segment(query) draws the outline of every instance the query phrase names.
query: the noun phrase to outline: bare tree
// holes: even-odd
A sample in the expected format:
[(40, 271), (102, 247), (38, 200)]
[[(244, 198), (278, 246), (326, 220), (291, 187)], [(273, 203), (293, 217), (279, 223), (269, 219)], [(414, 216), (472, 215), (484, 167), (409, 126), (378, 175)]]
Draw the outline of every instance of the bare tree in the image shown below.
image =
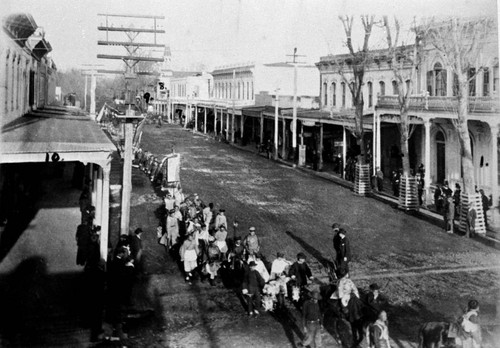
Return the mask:
[(411, 127), (409, 114), (410, 102), (417, 73), (417, 68), (421, 60), (422, 54), (421, 46), (422, 38), (425, 34), (425, 29), (423, 26), (418, 28), (414, 24), (412, 31), (415, 35), (413, 44), (407, 46), (400, 42), (401, 27), (398, 19), (394, 17), (394, 27), (395, 35), (393, 39), (391, 26), (388, 17), (384, 15), (383, 23), (386, 33), (386, 39), (388, 47), (387, 62), (393, 73), (397, 85), (399, 109), (400, 113), (400, 121), (398, 125), (400, 136), (400, 146), (402, 158), (403, 175), (408, 176), (410, 173), (409, 148), (408, 142), (415, 128)]
[(457, 100), (456, 117), (452, 122), (458, 134), (461, 150), (463, 176), (464, 192), (470, 194), (475, 192), (474, 173), (468, 123), (469, 109), (469, 84), (482, 69), (480, 59), (482, 50), (484, 46), (486, 37), (493, 27), (493, 20), (490, 18), (483, 18), (471, 20), (462, 20), (454, 18), (444, 22), (432, 22), (432, 27), (429, 31), (428, 39), (430, 44), (436, 49), (445, 65), (455, 74)]
[[(356, 138), (361, 151), (359, 163), (365, 163), (366, 159), (366, 150), (364, 140), (363, 115), (364, 102), (362, 89), (365, 70), (370, 63), (369, 40), (371, 35), (374, 22), (374, 16), (362, 15), (361, 20), (364, 30), (364, 36), (362, 48), (357, 50), (354, 49), (352, 40), (353, 16), (339, 16), (343, 26), (346, 36), (346, 45), (349, 51), (348, 58), (337, 61), (338, 71), (344, 81), (350, 90), (355, 110), (354, 125), (354, 131), (353, 133)], [(346, 71), (352, 72), (353, 78), (353, 82), (349, 81), (346, 76)]]

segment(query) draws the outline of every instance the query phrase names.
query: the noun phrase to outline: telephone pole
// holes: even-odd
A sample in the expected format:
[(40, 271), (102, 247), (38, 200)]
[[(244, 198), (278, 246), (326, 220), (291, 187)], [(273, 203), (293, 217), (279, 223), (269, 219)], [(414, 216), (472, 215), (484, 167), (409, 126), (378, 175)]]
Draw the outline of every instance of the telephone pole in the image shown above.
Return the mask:
[[(155, 76), (158, 74), (151, 72), (138, 72), (136, 66), (140, 61), (155, 62), (164, 62), (163, 58), (140, 56), (139, 54), (141, 47), (156, 48), (165, 48), (165, 45), (157, 43), (157, 35), (166, 33), (163, 29), (158, 29), (158, 21), (165, 18), (161, 16), (135, 15), (105, 14), (97, 14), (105, 21), (97, 29), (105, 33), (105, 40), (99, 40), (97, 45), (110, 46), (122, 46), (126, 51), (127, 55), (120, 55), (98, 54), (97, 58), (104, 59), (122, 60), (125, 64), (125, 71), (119, 70), (96, 70), (101, 73), (123, 74), (126, 81), (126, 104), (128, 108), (125, 116), (118, 117), (124, 124), (125, 149), (124, 152), (123, 175), (120, 229), (120, 234), (125, 235), (129, 233), (130, 213), (130, 201), (132, 186), (132, 161), (133, 151), (132, 147), (133, 135), (139, 121), (143, 119), (143, 115), (136, 115), (136, 109), (140, 109), (130, 93), (128, 81), (136, 79), (138, 75), (151, 75)], [(148, 23), (148, 27), (136, 28), (132, 23), (125, 26), (115, 26), (113, 22), (120, 21), (142, 21)], [(113, 33), (120, 35), (126, 34), (126, 39), (121, 41), (111, 40)], [(149, 40), (138, 42), (137, 38), (140, 34), (141, 37), (149, 36)]]
[(297, 57), (306, 57), (303, 55), (297, 55), (297, 48), (294, 48), (294, 52), (293, 55), (286, 55), (293, 58), (294, 76), (293, 99), (293, 107), (292, 130), (292, 137), (293, 159), (293, 166), (296, 167), (297, 157), (297, 135), (296, 131), (297, 125), (297, 65), (300, 63), (296, 61)]

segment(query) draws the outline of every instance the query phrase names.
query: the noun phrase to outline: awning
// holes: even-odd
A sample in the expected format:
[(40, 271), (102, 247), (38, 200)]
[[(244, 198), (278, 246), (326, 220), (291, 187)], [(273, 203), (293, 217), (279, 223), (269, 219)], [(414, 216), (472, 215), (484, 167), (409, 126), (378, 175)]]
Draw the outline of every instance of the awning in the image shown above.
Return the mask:
[(0, 138), (0, 163), (42, 162), (56, 154), (60, 161), (69, 161), (96, 162), (105, 161), (111, 152), (116, 151), (116, 147), (102, 130), (98, 124), (91, 120), (88, 116), (79, 114), (67, 108), (65, 113), (63, 108), (46, 108), (20, 117), (2, 126)]

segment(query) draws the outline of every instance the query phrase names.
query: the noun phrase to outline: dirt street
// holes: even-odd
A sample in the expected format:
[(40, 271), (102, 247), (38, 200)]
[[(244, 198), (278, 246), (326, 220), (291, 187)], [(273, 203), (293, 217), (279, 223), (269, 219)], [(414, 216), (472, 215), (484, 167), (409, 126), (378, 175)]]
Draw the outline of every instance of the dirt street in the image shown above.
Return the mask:
[[(145, 127), (141, 147), (160, 157), (174, 150), (182, 155), (181, 179), (185, 194), (197, 193), (205, 203), (214, 202), (216, 209), (225, 208), (229, 227), (236, 218), (240, 223), (236, 235), (245, 236), (250, 226), (255, 226), (263, 247), (263, 253), (271, 262), (279, 250), (291, 261), (299, 251), (305, 252), (316, 276), (322, 281), (328, 281), (322, 262), (331, 258), (332, 242), (331, 224), (338, 221), (348, 232), (354, 258), (350, 266), (352, 278), (358, 287), (366, 290), (373, 281), (379, 284), (382, 292), (390, 301), (389, 317), (391, 338), (395, 347), (417, 347), (417, 328), (425, 321), (451, 320), (461, 315), (461, 308), (473, 297), (480, 301), (485, 347), (500, 347), (499, 300), (500, 252), (477, 241), (444, 233), (442, 229), (370, 198), (356, 196), (349, 190), (322, 179), (201, 135), (195, 135), (177, 126), (165, 126), (159, 129), (152, 125)], [(263, 313), (257, 318), (248, 318), (236, 294), (219, 283), (216, 287), (197, 281), (191, 286), (185, 283), (178, 266), (156, 241), (157, 218), (155, 212), (162, 201), (155, 194), (145, 174), (134, 168), (131, 216), (131, 229), (140, 226), (146, 231), (144, 236), (147, 278), (142, 286), (149, 296), (147, 305), (155, 309), (154, 319), (149, 324), (132, 329), (132, 346), (203, 347), (295, 347), (301, 336), (297, 319), (298, 313), (291, 304), (286, 315)], [(326, 330), (323, 335), (326, 348), (338, 346)], [(230, 226), (228, 237), (232, 237), (233, 230)]]

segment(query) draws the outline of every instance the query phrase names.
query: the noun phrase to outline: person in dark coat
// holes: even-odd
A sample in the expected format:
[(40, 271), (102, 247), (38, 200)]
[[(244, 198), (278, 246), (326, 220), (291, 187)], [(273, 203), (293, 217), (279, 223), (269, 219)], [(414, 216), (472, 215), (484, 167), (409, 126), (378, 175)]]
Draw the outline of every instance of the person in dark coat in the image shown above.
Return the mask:
[(487, 212), (489, 209), (489, 199), (485, 194), (483, 189), (480, 189), (479, 191), (481, 195), (482, 205), (484, 215), (484, 219), (486, 228), (488, 228), (488, 225)]
[(387, 300), (380, 294), (379, 287), (375, 282), (369, 286), (370, 290), (366, 296), (366, 316), (368, 321), (372, 322), (376, 321), (380, 312), (386, 308), (387, 304)]
[(245, 274), (242, 286), (242, 294), (248, 297), (247, 303), (248, 307), (248, 315), (252, 316), (253, 314), (258, 315), (259, 313), (258, 309), (261, 307), (261, 291), (265, 284), (264, 280), (260, 274), (256, 269), (257, 264), (253, 260), (249, 264), (249, 269)]
[(310, 299), (305, 301), (302, 307), (302, 324), (305, 335), (305, 339), (302, 343), (302, 346), (309, 346), (313, 348), (320, 347), (322, 346), (321, 331), (323, 324), (323, 318), (318, 301), (322, 298), (318, 290), (312, 292)]
[(134, 274), (134, 267), (129, 257), (130, 256), (128, 248), (124, 245), (117, 247), (114, 259), (112, 261), (109, 266), (108, 273), (108, 312), (114, 331), (113, 336), (116, 336), (120, 339), (126, 339), (127, 335), (123, 331), (123, 313), (125, 308), (130, 304), (130, 300)]
[(143, 231), (141, 228), (137, 228), (132, 236), (129, 237), (130, 241), (130, 254), (131, 260), (133, 260), (136, 273), (141, 273), (142, 271), (142, 260), (143, 248), (141, 236), (142, 236)]
[(105, 273), (105, 261), (101, 258), (100, 251), (99, 236), (100, 226), (97, 226), (92, 233), (89, 248), (88, 259), (85, 266), (84, 273), (86, 294), (85, 299), (85, 307), (91, 331), (91, 342), (100, 341), (103, 337), (103, 315), (104, 309), (105, 287), (106, 274)]
[(346, 236), (346, 230), (341, 228), (338, 233), (339, 239), (338, 237), (337, 242), (334, 246), (336, 252), (336, 256), (337, 270), (340, 277), (349, 273), (349, 269), (348, 264), (351, 259), (351, 254), (350, 245), (349, 241)]
[(299, 288), (303, 288), (308, 284), (309, 280), (313, 279), (311, 270), (310, 269), (306, 262), (306, 256), (302, 253), (297, 253), (297, 261), (292, 264), (289, 271), (289, 275)]
[(86, 219), (77, 227), (76, 238), (77, 248), (76, 265), (84, 266), (88, 258), (89, 248), (91, 241), (91, 237), (92, 229), (88, 219)]
[(440, 213), (443, 207), (443, 202), (442, 191), (440, 185), (436, 185), (436, 189), (434, 191), (434, 202), (436, 209), (437, 212)]

